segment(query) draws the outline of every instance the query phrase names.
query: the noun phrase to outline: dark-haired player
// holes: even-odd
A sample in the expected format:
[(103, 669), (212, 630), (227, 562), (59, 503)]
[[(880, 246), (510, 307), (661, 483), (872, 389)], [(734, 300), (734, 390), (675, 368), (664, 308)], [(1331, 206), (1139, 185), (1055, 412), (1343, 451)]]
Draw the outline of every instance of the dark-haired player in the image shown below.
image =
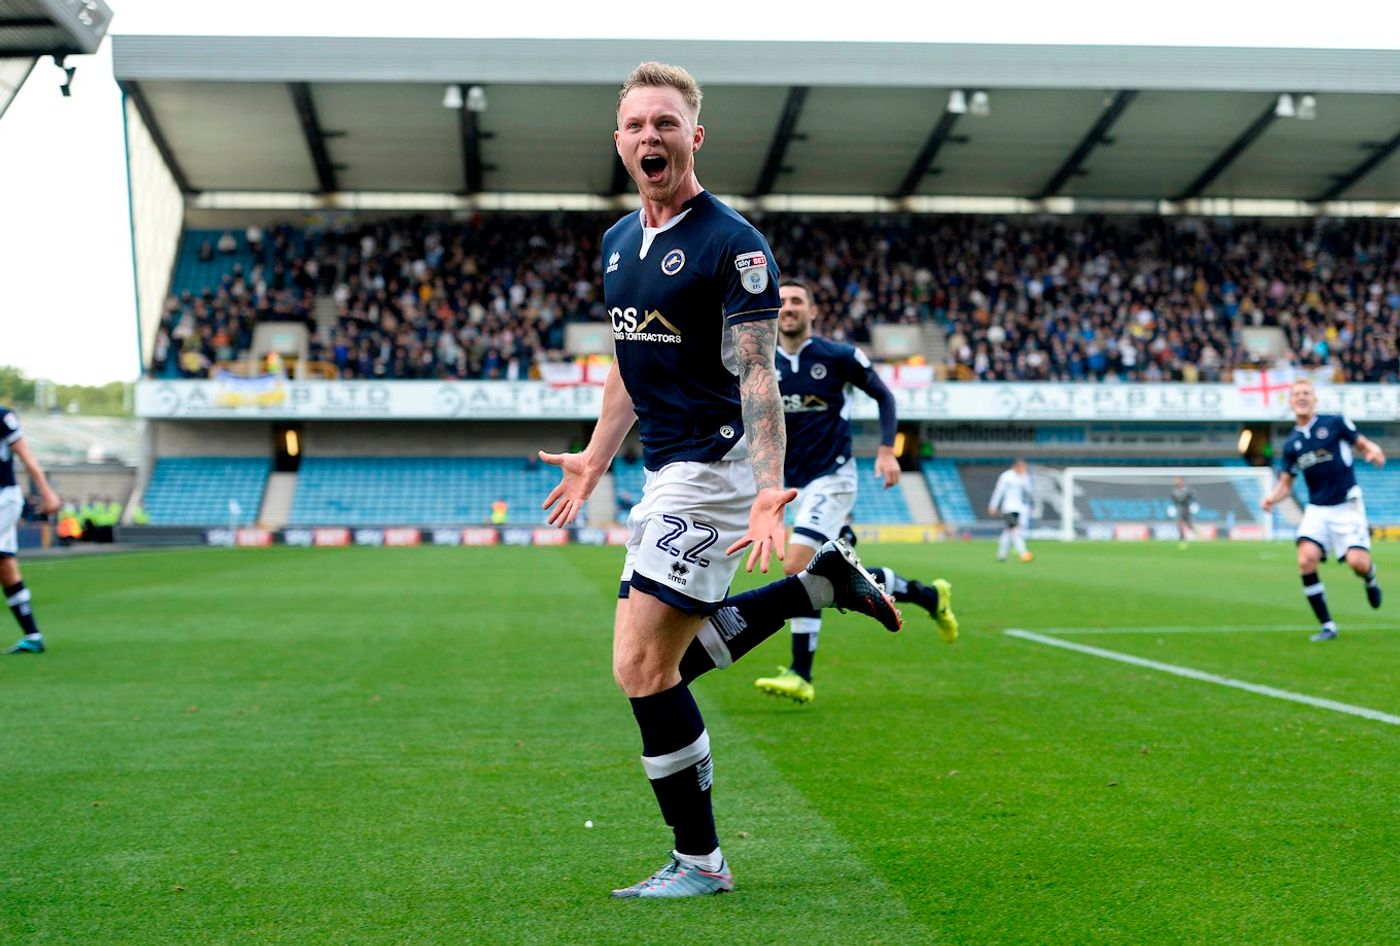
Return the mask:
[[(777, 364), (787, 428), (786, 485), (799, 488), (793, 530), (783, 568), (788, 575), (799, 573), (826, 542), (838, 538), (853, 509), (859, 485), (851, 434), (849, 388), (860, 389), (877, 401), (882, 439), (876, 454), (875, 473), (887, 490), (899, 483), (900, 469), (893, 448), (897, 424), (895, 399), (859, 348), (813, 335), (813, 327), (818, 315), (809, 287), (798, 279), (783, 279), (780, 286)], [(775, 676), (757, 679), (754, 684), (763, 692), (805, 703), (815, 698), (812, 667), (821, 625), (821, 611), (813, 610), (791, 620), (792, 661)], [(951, 643), (957, 639), (958, 624), (951, 607), (951, 585), (941, 578), (926, 584), (901, 577), (888, 568), (868, 567), (895, 601), (910, 601), (930, 612), (944, 640)]]
[(1316, 415), (1316, 389), (1310, 380), (1299, 380), (1290, 389), (1290, 403), (1297, 424), (1284, 443), (1279, 481), (1273, 493), (1263, 498), (1260, 505), (1265, 512), (1289, 494), (1300, 471), (1308, 486), (1309, 500), (1297, 529), (1297, 559), (1306, 596), (1322, 628), (1310, 640), (1327, 641), (1336, 639), (1339, 631), (1328, 610), (1323, 583), (1317, 573), (1318, 564), (1329, 552), (1348, 565), (1365, 583), (1367, 599), (1373, 609), (1381, 606), (1382, 594), (1370, 554), (1370, 534), (1361, 494), (1353, 468), (1354, 453), (1375, 466), (1382, 467), (1386, 459), (1381, 447), (1362, 435), (1344, 415)]

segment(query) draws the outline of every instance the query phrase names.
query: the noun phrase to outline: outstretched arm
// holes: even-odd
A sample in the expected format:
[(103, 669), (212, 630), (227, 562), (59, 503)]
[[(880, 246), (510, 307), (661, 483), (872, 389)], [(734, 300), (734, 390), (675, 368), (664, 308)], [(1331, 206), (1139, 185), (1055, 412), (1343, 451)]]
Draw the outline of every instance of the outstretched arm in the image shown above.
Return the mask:
[(1384, 467), (1386, 460), (1384, 452), (1379, 445), (1362, 435), (1358, 435), (1355, 442), (1358, 452), (1365, 461), (1377, 467)]
[(731, 328), (739, 371), (739, 383), (745, 433), (758, 492), (751, 510), (749, 529), (746, 535), (727, 549), (727, 554), (752, 546), (746, 565), (748, 572), (758, 563), (762, 572), (767, 573), (770, 552), (783, 559), (785, 540), (784, 506), (797, 496), (797, 490), (783, 490), (783, 471), (785, 459), (786, 425), (774, 362), (776, 342), (776, 320), (767, 319), (740, 323)]
[(610, 464), (636, 419), (633, 403), (622, 381), (616, 361), (614, 361), (605, 380), (601, 412), (588, 445), (583, 452), (576, 454), (551, 454), (539, 451), (541, 461), (561, 468), (562, 478), (543, 503), (543, 508), (548, 509), (558, 504), (549, 515), (548, 523), (562, 528), (573, 522)]
[(1267, 512), (1282, 499), (1291, 494), (1294, 481), (1293, 473), (1283, 472), (1280, 476), (1273, 492), (1261, 500), (1261, 509)]
[(12, 444), (13, 453), (23, 463), (29, 474), (33, 484), (41, 499), (40, 511), (46, 514), (57, 512), (61, 507), (61, 500), (48, 482), (41, 466), (34, 457), (25, 440), (21, 438)]

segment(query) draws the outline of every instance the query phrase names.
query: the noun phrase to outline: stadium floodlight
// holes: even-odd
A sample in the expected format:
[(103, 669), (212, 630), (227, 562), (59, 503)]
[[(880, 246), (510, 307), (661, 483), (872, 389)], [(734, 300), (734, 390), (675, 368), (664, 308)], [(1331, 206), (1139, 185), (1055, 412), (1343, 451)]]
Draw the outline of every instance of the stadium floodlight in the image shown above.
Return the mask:
[(1285, 93), (1279, 95), (1276, 104), (1274, 112), (1275, 116), (1281, 118), (1292, 118), (1296, 117), (1296, 112), (1294, 100), (1291, 94)]
[(445, 87), (442, 103), (443, 108), (458, 110), (462, 108), (464, 103), (462, 89), (461, 85), (455, 84), (450, 84)]
[(1176, 540), (1178, 533), (1171, 495), (1177, 476), (1192, 489), (1198, 509), (1192, 519), (1206, 537), (1270, 539), (1274, 536), (1275, 514), (1262, 511), (1258, 502), (1274, 488), (1273, 472), (1269, 467), (1225, 466), (1173, 467), (1099, 466), (1065, 468), (1061, 473), (1061, 537), (1067, 541), (1084, 538), (1096, 539), (1163, 538)]
[(978, 90), (972, 93), (969, 103), (969, 110), (972, 115), (982, 117), (989, 115), (990, 111), (990, 100), (987, 92)]
[(1303, 94), (1297, 101), (1296, 117), (1301, 120), (1310, 121), (1316, 119), (1316, 97), (1310, 94)]
[(468, 111), (479, 113), (487, 110), (487, 100), (485, 91), (480, 85), (473, 85), (468, 88), (466, 99), (466, 107)]
[(947, 113), (960, 115), (966, 113), (968, 109), (966, 96), (963, 90), (955, 89), (950, 92), (947, 107)]

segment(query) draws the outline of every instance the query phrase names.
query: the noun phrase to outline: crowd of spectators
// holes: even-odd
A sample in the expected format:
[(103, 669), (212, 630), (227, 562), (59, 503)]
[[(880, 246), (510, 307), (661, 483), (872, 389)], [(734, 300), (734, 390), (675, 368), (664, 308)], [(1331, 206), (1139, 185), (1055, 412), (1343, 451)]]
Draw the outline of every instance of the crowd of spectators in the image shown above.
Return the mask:
[[(1268, 357), (1358, 381), (1398, 381), (1397, 314), (1400, 310), (1400, 224), (1389, 221), (1212, 221), (1182, 217), (1105, 218), (804, 215), (770, 214), (751, 218), (766, 233), (782, 268), (809, 281), (826, 316), (817, 330), (830, 337), (865, 344), (875, 323), (934, 323), (947, 332), (946, 376), (963, 380), (1224, 381), (1235, 366), (1259, 364), (1262, 356), (1245, 345), (1244, 328), (1273, 327), (1281, 331), (1286, 350)], [(499, 214), (456, 219), (393, 219), (304, 232), (281, 226), (243, 235), (257, 260), (248, 274), (235, 265), (214, 288), (169, 299), (151, 367), (156, 374), (197, 376), (248, 347), (253, 323), (269, 319), (305, 320), (312, 331), (311, 359), (333, 363), (342, 378), (529, 378), (543, 360), (563, 357), (564, 325), (571, 321), (605, 321), (597, 243), (612, 214)], [(317, 294), (334, 298), (336, 320), (318, 327), (312, 319), (312, 301)], [(238, 240), (219, 238), (218, 252), (231, 253)]]

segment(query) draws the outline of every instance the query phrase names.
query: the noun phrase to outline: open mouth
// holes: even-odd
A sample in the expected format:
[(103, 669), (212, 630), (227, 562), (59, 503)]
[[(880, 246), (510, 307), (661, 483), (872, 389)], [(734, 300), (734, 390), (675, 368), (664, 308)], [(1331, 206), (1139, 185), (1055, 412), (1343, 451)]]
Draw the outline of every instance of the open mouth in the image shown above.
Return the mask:
[(640, 168), (644, 176), (650, 181), (657, 181), (664, 175), (668, 162), (664, 156), (658, 155), (647, 155), (640, 160)]

